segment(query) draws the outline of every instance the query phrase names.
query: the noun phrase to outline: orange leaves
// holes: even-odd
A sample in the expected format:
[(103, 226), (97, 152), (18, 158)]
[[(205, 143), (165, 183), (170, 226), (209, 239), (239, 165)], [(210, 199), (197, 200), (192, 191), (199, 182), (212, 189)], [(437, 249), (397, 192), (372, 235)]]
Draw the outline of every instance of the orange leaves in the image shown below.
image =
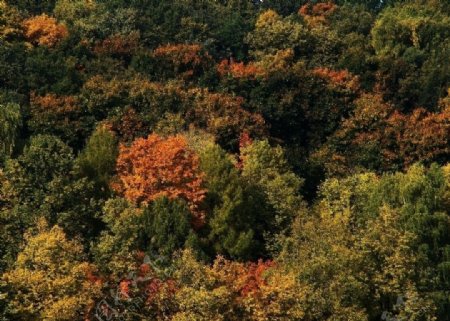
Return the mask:
[(276, 264), (271, 261), (265, 261), (260, 260), (256, 263), (252, 263), (248, 264), (247, 268), (238, 280), (242, 285), (240, 291), (241, 295), (244, 297), (258, 292), (262, 286), (266, 286), (267, 284), (265, 277), (265, 273)]
[(60, 41), (68, 36), (68, 32), (66, 27), (63, 24), (59, 24), (56, 19), (43, 14), (43, 15), (36, 16), (25, 20), (23, 23), (24, 33), (26, 39), (35, 45), (42, 45), (50, 47), (54, 47)]
[(169, 60), (173, 63), (178, 65), (185, 64), (200, 65), (202, 61), (201, 55), (202, 47), (196, 44), (190, 45), (180, 44), (171, 45), (161, 46), (155, 49), (154, 54), (157, 57), (164, 57)]
[(253, 63), (250, 63), (246, 65), (242, 62), (238, 63), (224, 59), (219, 64), (217, 67), (217, 70), (220, 76), (230, 76), (234, 78), (256, 78), (260, 76), (264, 75), (264, 70), (258, 66)]
[[(445, 159), (450, 155), (450, 108), (446, 108), (439, 113), (431, 113), (421, 108), (416, 109), (410, 114), (405, 114), (394, 110), (393, 107), (383, 102), (380, 95), (364, 95), (356, 101), (356, 109), (352, 117), (343, 122), (340, 129), (331, 138), (331, 144), (321, 150), (327, 155), (321, 156), (327, 164), (331, 158), (346, 164), (347, 168), (343, 168), (342, 174), (347, 173), (349, 168), (361, 165), (380, 170), (397, 170), (409, 166), (418, 161), (422, 161), (428, 163)], [(340, 153), (327, 153), (326, 149), (331, 148)], [(330, 168), (334, 166), (330, 162)], [(376, 163), (367, 163), (376, 161)]]
[(333, 85), (338, 87), (342, 87), (357, 92), (359, 89), (359, 81), (358, 77), (353, 75), (346, 70), (340, 70), (336, 71), (325, 67), (321, 67), (313, 70), (313, 74), (314, 74), (329, 81)]
[(332, 14), (336, 10), (337, 6), (331, 2), (324, 3), (318, 3), (313, 5), (310, 3), (303, 5), (299, 10), (299, 15), (303, 16), (306, 22), (312, 26), (325, 23), (328, 16)]
[(128, 199), (135, 202), (150, 202), (161, 196), (185, 199), (194, 213), (200, 216), (199, 207), (205, 196), (205, 191), (202, 187), (203, 177), (199, 170), (199, 157), (189, 149), (185, 138), (181, 135), (168, 137), (164, 139), (152, 133), (147, 139), (141, 138), (134, 141), (130, 147), (121, 146), (117, 164), (117, 169), (120, 185), (115, 187)]
[(227, 260), (222, 257), (218, 257), (211, 268), (207, 269), (213, 278), (231, 288), (233, 292), (237, 295), (237, 298), (244, 298), (251, 295), (256, 296), (262, 287), (267, 286), (266, 277), (267, 272), (276, 265), (273, 261), (264, 261), (260, 259), (257, 263), (251, 262), (243, 263), (235, 262)]
[(78, 102), (76, 98), (72, 96), (58, 96), (54, 94), (48, 94), (44, 96), (38, 96), (31, 92), (30, 102), (33, 110), (39, 109), (45, 112), (46, 111), (54, 113), (68, 113), (77, 110), (77, 106)]
[(430, 161), (450, 154), (450, 108), (445, 109), (442, 113), (428, 113), (425, 109), (419, 108), (414, 111), (411, 115), (406, 115), (396, 112), (388, 119), (389, 129), (398, 142), (400, 150), (396, 152), (402, 156), (405, 165), (410, 165), (419, 160)]
[(159, 59), (163, 65), (168, 64), (167, 69), (172, 66), (173, 71), (176, 75), (180, 74), (182, 78), (190, 78), (208, 64), (211, 58), (206, 51), (204, 51), (203, 47), (197, 44), (168, 44), (170, 45), (161, 46), (155, 49), (153, 53), (154, 57)]

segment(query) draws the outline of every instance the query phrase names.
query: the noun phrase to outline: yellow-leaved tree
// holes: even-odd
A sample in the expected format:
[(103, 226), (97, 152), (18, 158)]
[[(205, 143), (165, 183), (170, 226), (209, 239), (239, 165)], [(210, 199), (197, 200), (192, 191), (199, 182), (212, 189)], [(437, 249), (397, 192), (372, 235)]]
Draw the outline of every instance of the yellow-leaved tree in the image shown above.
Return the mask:
[(15, 266), (10, 270), (3, 274), (2, 279), (10, 289), (7, 298), (10, 310), (14, 316), (21, 320), (69, 321), (84, 320), (94, 302), (94, 298), (100, 293), (100, 284), (98, 280), (89, 277), (95, 269), (92, 265), (83, 260), (83, 247), (77, 240), (68, 240), (63, 230), (57, 226), (49, 228), (44, 220), (38, 222), (38, 233), (34, 235), (30, 233), (25, 234), (26, 243), (24, 248), (19, 254)]

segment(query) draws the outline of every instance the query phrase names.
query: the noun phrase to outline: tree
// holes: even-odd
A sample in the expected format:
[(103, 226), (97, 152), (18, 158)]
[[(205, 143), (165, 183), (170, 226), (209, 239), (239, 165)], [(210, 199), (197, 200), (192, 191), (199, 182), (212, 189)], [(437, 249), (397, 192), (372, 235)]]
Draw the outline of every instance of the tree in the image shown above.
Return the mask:
[(15, 8), (10, 6), (4, 1), (0, 1), (0, 40), (7, 42), (14, 40), (20, 37), (22, 33), (20, 23), (22, 19), (20, 12)]
[(297, 52), (303, 49), (302, 47), (306, 44), (307, 40), (305, 28), (299, 22), (294, 20), (291, 18), (284, 18), (279, 15), (273, 10), (268, 10), (262, 13), (261, 13), (255, 25), (255, 30), (249, 33), (246, 40), (250, 47), (252, 56), (259, 59), (266, 55), (273, 55), (278, 51), (290, 48)]
[(114, 280), (118, 281), (133, 270), (137, 254), (140, 249), (139, 237), (142, 233), (143, 227), (141, 218), (142, 216), (142, 209), (137, 208), (124, 199), (120, 198), (113, 198), (105, 202), (102, 211), (102, 219), (107, 228), (102, 232), (98, 241), (92, 251), (93, 252), (95, 261), (100, 270)]
[(210, 64), (211, 57), (208, 54), (200, 45), (196, 44), (187, 45), (181, 44), (171, 44), (173, 45), (160, 46), (154, 50), (153, 55), (157, 61), (157, 64), (161, 70), (162, 75), (168, 74), (168, 76), (182, 77), (184, 79), (189, 79), (197, 76), (206, 70)]
[(262, 261), (241, 263), (218, 257), (211, 266), (202, 264), (194, 259), (193, 254), (185, 250), (175, 261), (174, 280), (178, 287), (173, 299), (175, 306), (172, 320), (182, 321), (189, 320), (250, 320), (254, 321), (267, 320), (291, 320), (300, 321), (307, 317), (306, 312), (310, 308), (308, 300), (312, 290), (295, 281), (294, 275), (287, 275), (271, 261)]
[(211, 256), (218, 254), (225, 255), (237, 259), (249, 259), (259, 257), (265, 253), (264, 244), (264, 234), (270, 224), (270, 219), (263, 193), (255, 186), (249, 185), (240, 177), (238, 171), (224, 150), (214, 144), (208, 144), (200, 153), (200, 168), (205, 174), (204, 180), (207, 191), (205, 202), (205, 206), (208, 210), (207, 223), (205, 227), (208, 234), (208, 239), (211, 247), (209, 251)]
[(74, 149), (80, 149), (93, 127), (94, 118), (86, 113), (85, 108), (79, 98), (72, 95), (66, 96), (62, 95), (48, 94), (42, 96), (38, 95), (33, 91), (30, 96), (30, 118), (27, 123), (30, 129), (35, 135), (42, 134), (55, 135), (61, 139)]
[(82, 175), (87, 177), (97, 183), (103, 188), (107, 188), (110, 180), (112, 178), (114, 171), (118, 154), (118, 144), (117, 139), (113, 132), (104, 126), (100, 125), (91, 135), (85, 147), (78, 157), (76, 162)]
[(203, 177), (199, 169), (199, 158), (189, 147), (185, 138), (181, 135), (162, 138), (155, 134), (151, 134), (146, 139), (142, 138), (135, 140), (129, 148), (121, 144), (117, 163), (118, 183), (115, 188), (131, 201), (139, 203), (143, 202), (147, 204), (161, 196), (165, 196), (171, 199), (180, 198), (187, 201), (191, 210), (200, 224), (203, 219), (200, 206), (205, 196), (205, 191), (202, 185)]
[(47, 135), (40, 135), (33, 137), (20, 156), (15, 159), (8, 160), (5, 167), (5, 184), (2, 184), (3, 193), (7, 196), (5, 200), (8, 209), (4, 215), (8, 222), (18, 226), (16, 232), (22, 235), (24, 230), (32, 226), (38, 218), (45, 217), (50, 225), (59, 224), (70, 237), (82, 235), (86, 246), (97, 233), (99, 228), (96, 213), (101, 205), (102, 201), (98, 196), (92, 183), (83, 178), (79, 179), (74, 175), (73, 168), (74, 156), (71, 149), (56, 137)]
[(7, 0), (7, 4), (8, 3), (14, 6), (17, 6), (19, 9), (29, 13), (30, 14), (34, 14), (51, 13), (55, 5), (56, 0), (45, 0), (37, 2), (32, 0)]
[[(321, 250), (332, 249), (339, 250), (338, 258), (347, 260), (352, 257), (352, 262), (343, 266), (354, 266), (355, 281), (360, 282), (363, 278), (359, 273), (363, 273), (370, 279), (362, 288), (360, 283), (357, 288), (363, 289), (358, 306), (365, 306), (365, 295), (371, 295), (369, 302), (375, 302), (373, 298), (377, 298), (377, 304), (371, 304), (369, 313), (377, 317), (383, 312), (401, 315), (415, 314), (417, 320), (429, 320), (435, 315), (439, 320), (447, 320), (448, 299), (444, 293), (447, 286), (449, 233), (450, 222), (446, 207), (447, 184), (444, 169), (436, 165), (426, 168), (421, 165), (414, 165), (405, 173), (385, 174), (379, 178), (373, 174), (360, 174), (341, 179), (336, 178), (325, 181), (320, 191), (320, 200), (317, 206), (320, 213), (320, 222), (312, 223), (310, 219), (297, 220), (293, 228), (299, 236), (292, 236), (300, 242), (304, 242), (309, 237), (314, 237), (311, 242), (305, 242), (305, 251), (319, 251), (308, 248), (317, 245)], [(333, 246), (315, 244), (315, 236), (325, 240), (327, 233), (321, 228), (332, 229), (336, 234), (329, 239)], [(403, 297), (407, 303), (407, 295), (411, 295), (411, 301), (404, 306), (394, 306), (398, 297)], [(287, 260), (294, 256), (292, 252), (296, 245), (287, 243)], [(335, 272), (340, 263), (330, 263)], [(342, 241), (342, 249), (337, 246), (338, 239)], [(306, 266), (316, 266), (315, 264), (305, 262)], [(422, 303), (424, 308), (421, 313), (419, 308)], [(326, 253), (329, 258), (336, 256)], [(370, 285), (371, 290), (363, 288)], [(346, 271), (349, 276), (354, 272)], [(313, 236), (304, 235), (311, 232)]]
[(265, 192), (267, 203), (270, 204), (273, 217), (270, 228), (270, 233), (276, 234), (282, 232), (290, 226), (294, 218), (305, 210), (305, 205), (299, 192), (302, 185), (303, 181), (293, 173), (285, 157), (283, 149), (279, 146), (275, 147), (271, 147), (266, 139), (263, 141), (256, 141), (241, 149), (240, 157), (242, 162), (242, 176), (244, 180), (248, 181), (250, 185), (258, 186)]
[(27, 40), (32, 43), (36, 45), (42, 45), (50, 47), (53, 47), (59, 42), (68, 36), (67, 28), (63, 25), (58, 23), (55, 18), (50, 17), (45, 14), (33, 17), (28, 19), (23, 22), (24, 31), (24, 35)]
[(366, 94), (355, 100), (356, 107), (351, 116), (343, 121), (339, 129), (328, 138), (328, 142), (313, 156), (322, 160), (330, 174), (347, 174), (349, 170), (357, 170), (363, 168), (379, 172), (407, 168), (419, 160), (429, 165), (434, 161), (444, 163), (448, 157), (448, 139), (450, 131), (449, 122), (449, 109), (445, 107), (442, 111), (433, 113), (421, 108), (416, 109), (412, 114), (398, 113), (391, 104), (384, 103), (380, 95)]
[(19, 254), (16, 262), (13, 268), (2, 275), (2, 280), (7, 282), (11, 289), (8, 293), (12, 314), (20, 320), (26, 320), (31, 318), (35, 320), (84, 320), (93, 304), (95, 296), (99, 295), (100, 284), (89, 281), (85, 276), (91, 271), (96, 269), (85, 260), (82, 246), (75, 240), (69, 240), (61, 228), (57, 226), (50, 229), (46, 225), (45, 221), (41, 220), (38, 225), (38, 230), (36, 234), (26, 233), (26, 245)]
[(4, 105), (0, 103), (0, 160), (2, 160), (6, 157), (9, 157), (13, 153), (22, 123), (22, 118), (19, 104), (9, 103)]
[(438, 100), (444, 95), (448, 85), (450, 63), (448, 58), (450, 45), (449, 41), (450, 27), (449, 12), (446, 8), (446, 1), (413, 1), (406, 3), (398, 3), (392, 7), (388, 7), (379, 15), (371, 32), (371, 43), (375, 50), (380, 67), (378, 83), (383, 90), (386, 98), (392, 101), (404, 111), (408, 111), (419, 106), (425, 107), (431, 111), (436, 110)]
[(142, 220), (145, 233), (146, 237), (147, 235), (145, 252), (153, 255), (160, 255), (168, 259), (172, 256), (175, 251), (188, 247), (193, 250), (197, 250), (197, 237), (191, 227), (190, 222), (190, 211), (184, 200), (170, 200), (165, 197), (157, 199), (148, 206), (144, 211), (142, 215)]

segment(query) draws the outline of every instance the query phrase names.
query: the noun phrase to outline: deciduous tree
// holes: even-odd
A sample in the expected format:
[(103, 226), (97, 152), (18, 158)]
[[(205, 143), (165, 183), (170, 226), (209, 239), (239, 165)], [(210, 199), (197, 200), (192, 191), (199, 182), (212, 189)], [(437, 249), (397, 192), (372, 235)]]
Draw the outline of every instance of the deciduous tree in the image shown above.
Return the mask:
[(129, 148), (122, 144), (117, 162), (118, 182), (116, 189), (124, 194), (127, 199), (139, 203), (144, 202), (149, 203), (159, 197), (165, 196), (171, 199), (180, 198), (187, 201), (192, 212), (196, 214), (197, 219), (203, 220), (200, 206), (205, 196), (205, 190), (203, 186), (203, 176), (199, 169), (199, 158), (189, 147), (185, 138), (181, 135), (162, 138), (153, 133), (146, 138), (140, 138), (134, 141)]

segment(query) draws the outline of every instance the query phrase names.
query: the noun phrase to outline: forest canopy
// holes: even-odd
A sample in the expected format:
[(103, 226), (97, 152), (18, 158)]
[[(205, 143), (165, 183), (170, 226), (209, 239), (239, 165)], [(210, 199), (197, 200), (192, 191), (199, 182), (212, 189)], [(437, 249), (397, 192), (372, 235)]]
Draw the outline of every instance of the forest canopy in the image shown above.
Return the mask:
[(450, 1), (441, 0), (0, 0), (0, 321), (140, 321), (147, 320), (170, 321), (450, 321)]

